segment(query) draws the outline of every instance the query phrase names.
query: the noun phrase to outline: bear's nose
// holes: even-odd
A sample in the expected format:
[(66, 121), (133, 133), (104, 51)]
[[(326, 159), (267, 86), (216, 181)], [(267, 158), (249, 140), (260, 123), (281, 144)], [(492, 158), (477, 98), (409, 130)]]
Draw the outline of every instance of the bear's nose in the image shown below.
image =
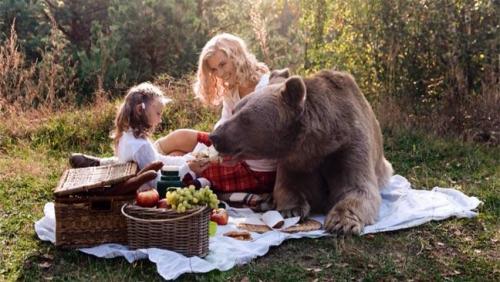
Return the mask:
[(210, 134), (209, 135), (209, 139), (216, 148), (217, 148), (217, 145), (220, 141), (220, 137), (216, 134), (212, 133)]

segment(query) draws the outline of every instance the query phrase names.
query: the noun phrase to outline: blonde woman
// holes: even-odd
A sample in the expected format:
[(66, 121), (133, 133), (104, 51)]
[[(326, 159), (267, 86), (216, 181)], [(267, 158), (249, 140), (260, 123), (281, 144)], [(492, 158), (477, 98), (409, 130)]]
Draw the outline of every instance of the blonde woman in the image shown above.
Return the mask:
[[(195, 95), (206, 105), (222, 105), (221, 119), (216, 123), (215, 128), (232, 116), (232, 112), (238, 101), (258, 88), (267, 85), (269, 80), (269, 68), (263, 63), (258, 61), (247, 49), (246, 45), (242, 39), (232, 34), (222, 33), (209, 40), (203, 48), (199, 58), (196, 80), (193, 87)], [(214, 190), (222, 192), (254, 192), (258, 193), (271, 192), (274, 185), (276, 170), (276, 162), (272, 160), (248, 160), (239, 162), (232, 166), (194, 161), (189, 165), (198, 176), (209, 179)], [(161, 153), (171, 155), (181, 155), (192, 151), (198, 142), (211, 145), (207, 132), (203, 132), (187, 129), (179, 129), (160, 139), (156, 143), (157, 148)]]

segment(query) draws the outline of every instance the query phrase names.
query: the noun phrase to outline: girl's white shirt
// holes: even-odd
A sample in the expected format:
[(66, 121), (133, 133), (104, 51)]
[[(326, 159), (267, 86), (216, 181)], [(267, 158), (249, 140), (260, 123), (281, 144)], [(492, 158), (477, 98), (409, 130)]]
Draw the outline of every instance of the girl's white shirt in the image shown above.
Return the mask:
[[(141, 138), (136, 138), (133, 134), (132, 130), (129, 129), (128, 131), (124, 132), (119, 141), (116, 152), (116, 156), (121, 163), (132, 161), (136, 162), (140, 170), (148, 164), (155, 161), (161, 161), (165, 165), (179, 166), (179, 175), (181, 179), (188, 173), (191, 173), (194, 179), (194, 173), (190, 171), (187, 161), (195, 158), (189, 154), (182, 156), (169, 156), (158, 153), (154, 145), (149, 139)], [(161, 175), (159, 172), (157, 179), (153, 180), (148, 184), (156, 188), (156, 182), (160, 179)]]
[[(214, 128), (216, 128), (229, 119), (232, 115), (232, 113), (237, 103), (241, 100), (238, 89), (234, 89), (229, 95), (225, 95), (222, 102), (223, 104), (221, 117), (217, 123), (216, 123)], [(276, 171), (277, 164), (276, 160), (263, 159), (261, 160), (246, 160), (245, 162), (247, 163), (251, 170), (261, 172)], [(259, 89), (268, 85), (269, 83), (269, 79), (270, 73), (265, 73), (267, 74), (262, 75), (258, 83), (255, 88), (255, 90)]]

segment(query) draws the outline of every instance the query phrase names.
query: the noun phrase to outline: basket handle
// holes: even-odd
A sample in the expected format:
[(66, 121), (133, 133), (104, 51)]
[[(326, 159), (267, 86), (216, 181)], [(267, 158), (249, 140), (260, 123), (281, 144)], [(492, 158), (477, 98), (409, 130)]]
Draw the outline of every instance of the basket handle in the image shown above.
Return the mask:
[(142, 222), (168, 222), (175, 221), (191, 217), (200, 213), (208, 206), (201, 208), (197, 211), (187, 215), (175, 218), (167, 219), (143, 219), (132, 216), (126, 213), (124, 209), (128, 204), (129, 203), (125, 203), (122, 207), (121, 210), (122, 214), (126, 217), (130, 219)]

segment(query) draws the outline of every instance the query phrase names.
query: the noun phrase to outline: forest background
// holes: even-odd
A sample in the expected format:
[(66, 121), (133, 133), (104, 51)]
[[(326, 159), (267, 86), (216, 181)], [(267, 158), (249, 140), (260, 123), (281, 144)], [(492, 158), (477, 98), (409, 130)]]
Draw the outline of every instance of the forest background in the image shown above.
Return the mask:
[(221, 32), (229, 32), (242, 36), (256, 56), (273, 68), (290, 68), (294, 73), (307, 75), (321, 69), (332, 68), (352, 73), (366, 96), (374, 104), (383, 125), (422, 128), (440, 134), (451, 134), (467, 140), (498, 142), (499, 74), (500, 61), (499, 2), (482, 0), (451, 1), (355, 0), (345, 1), (305, 0), (253, 1), (203, 0), (167, 1), (160, 0), (28, 1), (2, 0), (0, 4), (0, 114), (47, 107), (58, 109), (92, 103), (98, 94), (110, 98), (122, 97), (127, 88), (138, 82), (162, 80), (167, 82), (184, 79), (188, 84), (193, 75), (201, 48), (211, 36)]

